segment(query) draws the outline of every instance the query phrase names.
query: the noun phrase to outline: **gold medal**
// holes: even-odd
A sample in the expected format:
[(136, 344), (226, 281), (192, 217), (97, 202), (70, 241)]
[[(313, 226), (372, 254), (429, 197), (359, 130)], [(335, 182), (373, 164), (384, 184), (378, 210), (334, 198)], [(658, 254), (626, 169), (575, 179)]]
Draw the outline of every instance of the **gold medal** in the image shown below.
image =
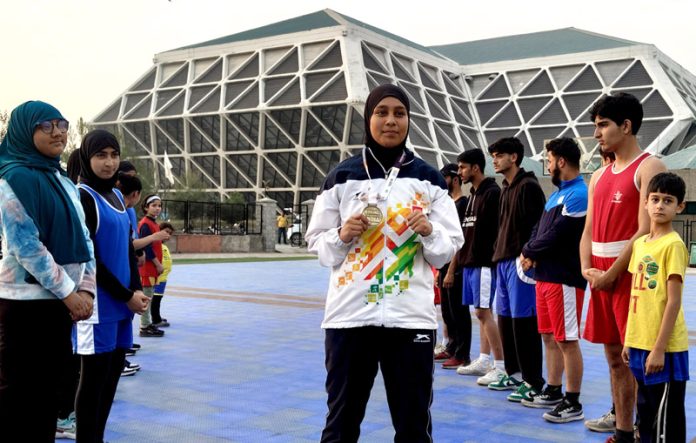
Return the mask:
[(368, 220), (368, 226), (373, 227), (379, 225), (383, 219), (383, 215), (381, 210), (375, 205), (369, 205), (363, 209), (362, 213)]

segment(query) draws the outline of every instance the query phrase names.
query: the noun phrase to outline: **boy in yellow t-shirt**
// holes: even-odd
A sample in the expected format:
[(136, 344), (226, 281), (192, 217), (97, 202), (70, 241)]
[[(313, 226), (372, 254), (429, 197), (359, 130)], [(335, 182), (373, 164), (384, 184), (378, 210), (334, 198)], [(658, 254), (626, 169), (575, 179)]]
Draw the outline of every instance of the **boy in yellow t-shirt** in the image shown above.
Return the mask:
[[(163, 271), (158, 277), (153, 290), (152, 309), (152, 320), (156, 327), (169, 327), (170, 325), (166, 318), (162, 318), (160, 312), (161, 304), (166, 286), (168, 276), (171, 271), (172, 265), (172, 261), (170, 252), (168, 248), (165, 244), (167, 240), (162, 240), (162, 261)], [(172, 224), (168, 222), (163, 222), (159, 224), (160, 231), (165, 231), (171, 236), (175, 231)]]
[(685, 400), (686, 382), (689, 378), (688, 355), (688, 336), (682, 308), (683, 283), (687, 264), (687, 250), (682, 240), (672, 227), (673, 218), (684, 209), (685, 183), (679, 176), (671, 173), (659, 173), (650, 181), (645, 205), (651, 220), (650, 233), (635, 240), (628, 270), (633, 274), (631, 296), (623, 354), (624, 363), (628, 364), (638, 384), (637, 406), (640, 419), (639, 430), (642, 441), (686, 441)]

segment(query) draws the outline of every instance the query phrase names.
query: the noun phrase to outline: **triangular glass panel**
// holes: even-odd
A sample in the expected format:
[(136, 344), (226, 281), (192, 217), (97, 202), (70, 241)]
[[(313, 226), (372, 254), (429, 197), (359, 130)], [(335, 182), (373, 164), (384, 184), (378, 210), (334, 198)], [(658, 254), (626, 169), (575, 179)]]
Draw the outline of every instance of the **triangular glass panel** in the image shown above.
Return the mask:
[(423, 78), (423, 71), (428, 76), (430, 81), (432, 82), (432, 86), (426, 85), (427, 86), (437, 90), (442, 91), (442, 86), (440, 85), (438, 80), (440, 76), (439, 75), (440, 70), (430, 65), (424, 63), (418, 62), (417, 64), (421, 78)]
[(169, 102), (161, 111), (158, 111), (158, 116), (170, 116), (179, 115), (183, 114), (184, 109), (185, 95), (184, 93), (180, 93), (178, 97)]
[[(184, 123), (183, 119), (168, 119), (164, 120), (155, 120), (159, 127), (172, 139), (180, 145), (176, 147), (183, 152), (183, 148), (185, 143), (184, 127)], [(181, 152), (173, 152), (176, 154), (181, 154)]]
[(388, 57), (385, 50), (383, 46), (371, 44), (363, 40), (362, 48), (365, 49), (365, 47), (368, 51), (375, 59), (380, 66), (385, 69), (384, 73), (389, 73), (388, 69)]
[(484, 133), (484, 137), (486, 140), (486, 145), (490, 145), (496, 141), (502, 138), (507, 138), (516, 136), (517, 130), (485, 130)]
[[(306, 157), (302, 155), (301, 160), (302, 164), (301, 169), (300, 186), (305, 187), (320, 187), (326, 174), (322, 172)], [(337, 157), (339, 157), (340, 151), (333, 150), (335, 151), (308, 151), (304, 154), (308, 156), (310, 152), (326, 153), (335, 152)]]
[(124, 137), (124, 148), (129, 156), (151, 155), (152, 142), (150, 132), (150, 126), (149, 122), (135, 122), (133, 123), (128, 123), (123, 125), (124, 129), (123, 133)]
[(591, 66), (588, 65), (578, 77), (574, 79), (566, 89), (567, 92), (579, 91), (602, 90), (602, 85)]
[(398, 54), (392, 53), (391, 55), (392, 61), (396, 61), (407, 73), (413, 80), (410, 81), (415, 82), (414, 60), (402, 56)]
[(122, 99), (120, 97), (116, 102), (111, 105), (108, 109), (101, 113), (98, 117), (93, 120), (96, 122), (103, 122), (114, 121), (118, 120), (119, 115), (121, 106)]
[(601, 95), (597, 93), (583, 93), (581, 94), (564, 94), (562, 98), (570, 115), (571, 120), (575, 120), (583, 114)]
[(635, 88), (618, 90), (612, 89), (611, 93), (622, 92), (628, 93), (636, 97), (639, 101), (643, 101), (647, 95), (653, 91), (653, 88), (647, 87), (649, 88)]
[[(220, 139), (220, 119), (219, 115), (207, 115), (203, 116), (199, 116), (191, 117), (191, 121), (200, 128), (201, 131), (206, 134), (214, 141), (219, 145)], [(182, 138), (183, 136), (183, 129), (182, 131)]]
[(241, 172), (251, 179), (251, 183), (255, 185), (258, 175), (257, 171), (258, 157), (256, 154), (235, 154), (233, 155), (228, 155), (227, 158), (230, 162), (236, 165)]
[(439, 150), (446, 150), (451, 151), (457, 149), (457, 143), (453, 133), (453, 129), (450, 125), (446, 125), (439, 123), (434, 123), (435, 133)]
[[(184, 157), (180, 156), (170, 156), (169, 159), (172, 166), (171, 171), (174, 176), (176, 183), (181, 178), (185, 176), (185, 161)], [(163, 160), (159, 159), (154, 162), (156, 163), (158, 172), (159, 172), (160, 184), (169, 183), (165, 178)], [(143, 171), (138, 171), (139, 175), (143, 175)]]
[(341, 53), (340, 45), (336, 42), (331, 49), (312, 64), (308, 69), (312, 70), (316, 70), (332, 68), (340, 67), (343, 63)]
[(160, 90), (156, 92), (156, 111), (161, 110), (163, 106), (167, 103), (178, 94), (183, 90), (181, 89), (172, 89), (168, 90)]
[(165, 152), (170, 155), (181, 155), (183, 151), (172, 141), (166, 136), (164, 132), (157, 126), (155, 126), (156, 154), (163, 155)]
[(189, 124), (189, 142), (190, 140), (189, 151), (190, 153), (217, 152), (217, 147), (210, 142), (198, 128), (194, 125)]
[(648, 149), (650, 146), (663, 132), (672, 123), (672, 119), (666, 120), (655, 120), (643, 121), (638, 134), (637, 133), (638, 142), (643, 149)]
[(124, 110), (124, 114), (130, 113), (143, 99), (149, 95), (149, 93), (133, 93), (124, 95), (125, 103)]
[(306, 147), (314, 147), (335, 146), (339, 143), (323, 128), (319, 122), (311, 113), (306, 113), (306, 127), (304, 145)]
[(296, 73), (299, 69), (298, 59), (297, 48), (293, 48), (287, 57), (275, 67), (271, 71), (268, 75), (274, 75), (292, 73)]
[(365, 125), (364, 122), (363, 117), (360, 112), (355, 108), (351, 108), (351, 120), (348, 141), (348, 145), (358, 145), (363, 144), (365, 135), (364, 129)]
[(476, 109), (480, 120), (481, 126), (485, 126), (488, 121), (508, 103), (508, 100), (501, 100), (503, 101), (475, 103)]
[[(278, 169), (265, 157), (261, 156), (262, 166), (261, 170), (262, 172), (262, 185), (266, 188), (289, 188), (295, 184), (291, 183), (283, 177)], [(272, 192), (267, 192), (268, 195), (271, 199)]]
[(216, 86), (214, 91), (210, 94), (197, 105), (193, 110), (194, 111), (199, 113), (212, 112), (216, 112), (220, 110), (220, 100), (221, 90), (220, 86)]
[(468, 134), (463, 131), (462, 128), (459, 128), (459, 132), (460, 138), (465, 150), (466, 150), (478, 147), (479, 143), (476, 142), (470, 138)]
[(303, 62), (301, 66), (306, 67), (316, 59), (320, 54), (326, 50), (326, 48), (334, 41), (325, 41), (321, 42), (315, 42), (302, 45), (302, 56)]
[(402, 82), (398, 82), (399, 86), (406, 91), (408, 97), (411, 105), (411, 112), (416, 112), (422, 114), (426, 114), (425, 109), (423, 105), (423, 101), (419, 87), (414, 85), (407, 84)]
[(215, 57), (210, 57), (208, 58), (196, 59), (192, 61), (193, 65), (193, 78), (196, 79), (199, 77), (211, 67), (217, 58)]
[(638, 59), (633, 66), (615, 83), (614, 87), (619, 88), (637, 86), (652, 85), (653, 81), (641, 62)]
[(437, 84), (437, 82), (423, 66), (419, 62), (418, 67), (418, 71), (420, 76), (421, 82), (424, 86), (431, 89), (439, 90), (443, 89)]
[(248, 112), (244, 113), (231, 113), (226, 115), (236, 126), (255, 146), (258, 145), (259, 121), (259, 116), (258, 112)]
[(547, 72), (544, 69), (540, 74), (525, 87), (519, 95), (522, 96), (540, 95), (545, 94), (551, 94), (556, 92)]
[(548, 68), (555, 82), (556, 86), (558, 90), (562, 90), (581, 70), (585, 65), (580, 64), (578, 65), (560, 66)]
[(533, 77), (539, 73), (539, 69), (531, 69), (529, 70), (511, 71), (506, 74), (509, 80), (513, 93), (517, 93), (522, 90)]
[(329, 128), (335, 137), (340, 140), (343, 140), (343, 133), (345, 124), (346, 112), (346, 105), (336, 105), (334, 106), (322, 106), (309, 108), (310, 110), (325, 126)]
[(225, 120), (226, 128), (226, 140), (225, 151), (241, 151), (252, 150), (254, 149), (254, 145), (236, 129), (236, 127), (227, 120)]
[(595, 62), (595, 66), (600, 75), (604, 83), (604, 85), (609, 86), (623, 73), (633, 60), (631, 59), (625, 59), (621, 60), (615, 60), (599, 62)]
[(276, 106), (295, 105), (300, 103), (301, 99), (301, 94), (299, 82), (299, 77), (294, 77), (290, 84), (285, 91), (281, 93), (281, 95), (274, 99), (271, 104), (272, 106)]
[(293, 109), (275, 110), (270, 112), (270, 114), (273, 119), (284, 131), (290, 135), (295, 143), (299, 143), (299, 135), (301, 126), (302, 110), (298, 108)]
[(404, 80), (411, 82), (416, 82), (412, 74), (406, 68), (402, 66), (400, 62), (392, 55), (391, 60), (392, 58), (392, 65), (394, 72), (395, 76), (399, 79)]
[(498, 76), (496, 79), (486, 90), (479, 98), (479, 100), (493, 99), (500, 98), (506, 98), (511, 95), (505, 80), (505, 76)]
[(542, 113), (542, 114), (535, 119), (532, 124), (535, 125), (560, 124), (565, 124), (569, 121), (558, 99), (554, 99), (551, 103)]
[(341, 101), (347, 99), (347, 91), (343, 73), (340, 73), (333, 81), (333, 82), (320, 93), (311, 99), (312, 102), (318, 102)]
[[(325, 174), (332, 170), (340, 161), (340, 151), (336, 150), (322, 150), (318, 151), (312, 150), (305, 151), (305, 155), (313, 161), (320, 169)], [(307, 164), (307, 162), (303, 162), (303, 166)]]
[(164, 88), (178, 86), (182, 86), (188, 83), (188, 63), (184, 63), (179, 70), (160, 85), (160, 88)]
[(227, 78), (232, 79), (237, 79), (254, 78), (258, 77), (259, 73), (259, 54), (255, 52), (242, 67)]
[(337, 71), (330, 72), (310, 73), (305, 75), (305, 86), (306, 96), (310, 97), (326, 84), (328, 81), (336, 75)]
[(447, 92), (453, 96), (458, 97), (465, 97), (465, 93), (461, 86), (460, 81), (461, 75), (449, 72), (442, 71), (441, 76), (446, 88)]
[(202, 75), (198, 79), (194, 80), (194, 83), (200, 83), (219, 82), (222, 77), (222, 59), (218, 58), (216, 62)]
[(420, 146), (426, 146), (432, 148), (434, 143), (431, 140), (431, 134), (428, 120), (424, 118), (411, 115), (411, 126), (409, 129), (409, 140), (413, 145)]
[(232, 54), (227, 56), (227, 78), (228, 78), (243, 66), (245, 66), (247, 62), (254, 54), (253, 52), (246, 52), (248, 53)]
[(145, 118), (149, 117), (151, 109), (152, 101), (152, 94), (148, 94), (147, 98), (139, 104), (131, 111), (124, 115), (124, 119), (138, 119)]
[(367, 72), (368, 78), (372, 78), (376, 85), (375, 87), (380, 85), (387, 84), (394, 84), (394, 81), (389, 77), (373, 72)]
[(141, 80), (137, 84), (130, 88), (130, 91), (150, 90), (154, 87), (156, 75), (156, 69), (152, 68), (146, 76)]
[(472, 97), (477, 98), (480, 93), (493, 81), (498, 77), (498, 73), (491, 73), (489, 74), (484, 74), (471, 76), (467, 81), (471, 89)]
[(521, 125), (521, 122), (518, 115), (514, 105), (511, 101), (504, 109), (501, 113), (498, 114), (493, 121), (489, 122), (487, 126), (491, 128), (513, 127)]
[(544, 142), (558, 137), (558, 136), (566, 127), (547, 127), (545, 128), (530, 128), (529, 133), (532, 140), (534, 154), (544, 152), (545, 148)]
[(266, 78), (264, 82), (264, 101), (268, 102), (285, 86), (295, 77), (293, 76), (283, 76), (285, 77)]
[(461, 133), (462, 131), (467, 136), (469, 140), (473, 142), (475, 147), (481, 147), (480, 137), (481, 135), (479, 131), (474, 129), (464, 127), (460, 126), (459, 128)]
[(258, 82), (255, 82), (254, 85), (245, 92), (242, 95), (239, 99), (230, 106), (228, 106), (228, 109), (254, 109), (258, 107), (259, 103), (259, 86)]
[(270, 152), (265, 154), (265, 157), (269, 160), (282, 172), (290, 179), (290, 184), (294, 186), (297, 175), (298, 153), (294, 152)]
[(229, 104), (238, 98), (245, 90), (251, 86), (254, 82), (253, 80), (244, 81), (225, 84), (225, 106), (229, 106)]
[[(225, 164), (225, 187), (235, 189), (244, 188), (248, 188), (256, 185), (246, 177), (235, 167), (233, 162), (229, 161)], [(229, 159), (230, 155), (225, 158)]]
[(388, 73), (387, 69), (380, 64), (377, 60), (375, 56), (373, 56), (369, 49), (368, 50), (364, 45), (362, 49), (363, 55), (363, 59), (365, 68), (385, 74)]
[(266, 118), (265, 125), (264, 142), (262, 148), (265, 149), (289, 149), (294, 147), (294, 145), (288, 138), (276, 125), (272, 120)]
[(221, 185), (220, 180), (220, 161), (219, 156), (192, 156), (190, 157), (193, 162), (204, 174), (197, 174), (198, 177), (203, 179), (212, 187), (218, 187)]
[(471, 126), (473, 126), (473, 122), (469, 113), (468, 104), (465, 102), (460, 102), (453, 100), (455, 99), (450, 98), (452, 109), (454, 113), (455, 120), (459, 123)]
[(200, 100), (213, 90), (215, 86), (211, 85), (203, 86), (193, 87), (189, 88), (189, 110), (193, 109), (197, 105)]
[(158, 83), (160, 87), (162, 87), (162, 83), (168, 80), (170, 76), (171, 76), (179, 70), (184, 63), (182, 62), (177, 62), (173, 63), (167, 63), (159, 65), (159, 81)]
[(441, 107), (431, 95), (430, 91), (426, 90), (426, 96), (431, 116), (445, 120), (450, 120), (450, 117), (446, 111), (441, 108)]
[(263, 52), (263, 64), (265, 71), (267, 75), (273, 75), (268, 71), (271, 69), (288, 53), (291, 48), (289, 45), (285, 47), (276, 47), (265, 49)]
[(437, 169), (441, 168), (437, 160), (438, 156), (437, 152), (422, 148), (414, 148), (415, 153), (428, 164)]

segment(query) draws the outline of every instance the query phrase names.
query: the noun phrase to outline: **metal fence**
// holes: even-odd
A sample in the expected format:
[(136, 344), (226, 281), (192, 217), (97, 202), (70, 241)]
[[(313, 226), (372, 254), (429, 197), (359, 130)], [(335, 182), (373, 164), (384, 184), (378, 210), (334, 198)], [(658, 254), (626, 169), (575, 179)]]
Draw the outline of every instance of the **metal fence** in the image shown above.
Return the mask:
[(262, 214), (261, 207), (253, 203), (241, 204), (226, 204), (210, 202), (170, 200), (162, 200), (162, 218), (172, 223), (176, 230), (191, 234), (209, 234), (232, 235), (262, 234)]

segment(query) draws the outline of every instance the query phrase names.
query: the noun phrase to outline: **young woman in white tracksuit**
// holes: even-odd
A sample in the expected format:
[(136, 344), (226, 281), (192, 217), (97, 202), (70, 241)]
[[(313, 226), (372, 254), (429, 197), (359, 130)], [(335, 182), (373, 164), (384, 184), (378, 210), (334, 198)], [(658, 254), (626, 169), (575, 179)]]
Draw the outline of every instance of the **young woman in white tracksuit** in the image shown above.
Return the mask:
[(395, 441), (425, 442), (432, 441), (430, 411), (432, 396), (434, 335), (437, 327), (431, 266), (439, 268), (450, 260), (464, 242), (454, 203), (448, 195), (446, 184), (438, 170), (417, 158), (405, 146), (409, 124), (409, 101), (403, 90), (393, 85), (383, 85), (374, 89), (367, 98), (365, 112), (366, 145), (362, 152), (344, 161), (328, 174), (318, 197), (306, 235), (310, 251), (318, 254), (321, 265), (332, 267), (324, 318), (328, 403), (329, 410), (321, 442), (349, 442), (358, 440), (361, 422), (378, 367), (382, 373), (395, 432)]

